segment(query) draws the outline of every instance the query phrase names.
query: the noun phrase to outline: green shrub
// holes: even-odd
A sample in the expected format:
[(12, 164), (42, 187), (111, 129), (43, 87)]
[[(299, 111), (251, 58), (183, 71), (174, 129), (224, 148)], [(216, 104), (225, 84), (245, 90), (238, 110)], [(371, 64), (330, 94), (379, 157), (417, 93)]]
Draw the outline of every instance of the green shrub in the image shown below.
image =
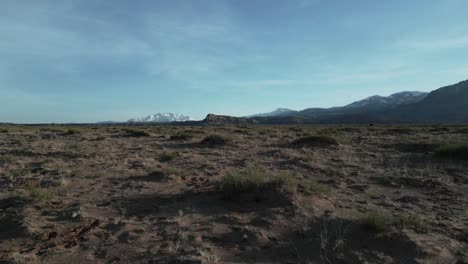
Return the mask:
[(204, 138), (200, 143), (200, 144), (208, 146), (223, 146), (229, 144), (231, 140), (227, 138), (220, 135), (214, 134), (215, 135), (210, 135)]
[(230, 199), (237, 197), (242, 194), (253, 194), (257, 200), (265, 199), (265, 195), (273, 193), (279, 195), (287, 195), (293, 193), (297, 187), (295, 179), (292, 175), (285, 173), (274, 175), (267, 174), (265, 170), (257, 168), (249, 168), (247, 169), (241, 170), (230, 173), (223, 177), (219, 185), (219, 188), (224, 197)]
[(468, 143), (461, 143), (459, 144), (455, 144), (447, 145), (440, 147), (436, 150), (435, 154), (437, 157), (454, 159), (463, 160), (468, 160)]
[(1, 130), (0, 128), (0, 133), (7, 133), (10, 131), (7, 129), (2, 128)]
[(322, 135), (309, 135), (311, 136), (307, 136), (294, 140), (292, 143), (293, 146), (299, 146), (318, 147), (328, 146), (335, 145), (339, 145), (338, 141), (334, 137)]

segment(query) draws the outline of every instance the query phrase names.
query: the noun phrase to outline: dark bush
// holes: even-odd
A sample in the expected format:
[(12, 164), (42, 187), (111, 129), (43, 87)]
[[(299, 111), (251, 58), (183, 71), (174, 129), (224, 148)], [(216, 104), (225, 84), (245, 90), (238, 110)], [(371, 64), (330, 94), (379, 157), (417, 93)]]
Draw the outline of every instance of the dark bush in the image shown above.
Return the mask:
[(223, 146), (228, 144), (232, 141), (231, 140), (227, 138), (220, 135), (210, 135), (206, 137), (200, 142), (200, 144), (208, 146)]
[(436, 142), (426, 141), (418, 141), (414, 142), (405, 142), (396, 144), (395, 147), (397, 149), (404, 152), (424, 152), (433, 151), (440, 147), (440, 144)]
[(124, 137), (147, 137), (151, 135), (147, 132), (142, 130), (132, 129), (126, 129), (125, 132)]
[(178, 140), (184, 141), (189, 140), (193, 138), (193, 135), (192, 134), (184, 133), (179, 133), (175, 135), (171, 135), (170, 137), (170, 141), (171, 140), (179, 141)]
[(437, 157), (454, 159), (461, 160), (468, 160), (468, 144), (466, 143), (462, 143), (458, 144), (455, 144), (447, 145), (440, 147), (436, 150), (435, 154)]
[(295, 146), (318, 147), (322, 147), (326, 146), (337, 145), (339, 144), (337, 140), (334, 137), (322, 135), (310, 135), (312, 136), (307, 136), (297, 139), (292, 142), (292, 145)]

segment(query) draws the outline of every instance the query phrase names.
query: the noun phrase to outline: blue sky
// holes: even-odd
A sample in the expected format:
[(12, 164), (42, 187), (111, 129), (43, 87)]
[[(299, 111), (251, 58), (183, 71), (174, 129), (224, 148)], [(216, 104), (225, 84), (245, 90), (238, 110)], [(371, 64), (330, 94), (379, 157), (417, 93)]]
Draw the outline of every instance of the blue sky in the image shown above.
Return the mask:
[(468, 79), (468, 0), (394, 0), (390, 1), (362, 0), (164, 0), (40, 0), (1, 0), (0, 8), (0, 122), (91, 122), (107, 120), (121, 121), (158, 112), (174, 112), (200, 119), (209, 113), (233, 115), (245, 115), (273, 110), (278, 107), (298, 108), (340, 106), (374, 94), (385, 95), (406, 90), (428, 91), (463, 80)]

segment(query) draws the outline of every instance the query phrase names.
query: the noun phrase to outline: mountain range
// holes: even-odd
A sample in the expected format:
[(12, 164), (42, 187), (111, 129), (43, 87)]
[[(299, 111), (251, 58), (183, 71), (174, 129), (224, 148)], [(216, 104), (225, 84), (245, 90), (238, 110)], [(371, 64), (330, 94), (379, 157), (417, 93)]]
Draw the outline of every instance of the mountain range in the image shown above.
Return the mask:
[(264, 117), (277, 116), (293, 114), (293, 113), (297, 112), (297, 111), (286, 108), (277, 108), (277, 109), (271, 112), (267, 113), (263, 113), (247, 116), (247, 118), (258, 117)]
[(165, 123), (176, 122), (181, 125), (212, 124), (354, 124), (377, 123), (413, 123), (417, 124), (432, 123), (468, 123), (468, 79), (458, 83), (440, 88), (429, 93), (414, 91), (408, 91), (396, 93), (389, 96), (372, 96), (341, 107), (321, 108), (309, 108), (297, 111), (286, 108), (279, 108), (271, 112), (252, 115), (244, 117), (223, 116), (210, 113), (203, 121), (194, 121), (188, 116), (171, 113), (162, 113), (154, 114), (144, 117), (131, 119), (123, 123)]
[(144, 117), (136, 118), (131, 119), (126, 122), (130, 123), (161, 123), (176, 122), (191, 121), (192, 119), (191, 117), (173, 113), (158, 113), (156, 114), (152, 114)]
[(417, 124), (430, 123), (468, 123), (468, 80), (452, 85), (446, 86), (433, 91), (429, 93), (419, 92), (400, 92), (386, 97), (382, 96), (372, 96), (362, 100), (340, 107), (324, 108), (310, 108), (299, 111), (274, 111), (269, 113), (234, 119), (228, 119), (224, 116), (209, 115), (204, 121), (206, 123), (213, 123), (218, 124), (223, 123), (223, 120), (229, 123), (285, 124), (353, 124), (376, 123), (413, 123)]

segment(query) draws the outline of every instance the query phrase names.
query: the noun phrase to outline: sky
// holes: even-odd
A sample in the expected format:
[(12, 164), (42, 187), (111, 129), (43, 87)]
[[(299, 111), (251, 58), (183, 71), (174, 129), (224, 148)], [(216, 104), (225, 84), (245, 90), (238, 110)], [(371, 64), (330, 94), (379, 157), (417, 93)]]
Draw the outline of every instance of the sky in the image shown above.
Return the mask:
[(357, 0), (136, 0), (2, 0), (0, 4), (0, 122), (27, 123), (121, 121), (160, 112), (172, 112), (202, 119), (209, 113), (241, 116), (271, 111), (281, 106), (297, 110), (313, 107), (341, 106), (372, 95), (387, 95), (402, 91), (429, 91), (468, 79), (468, 0), (395, 0), (389, 1)]

